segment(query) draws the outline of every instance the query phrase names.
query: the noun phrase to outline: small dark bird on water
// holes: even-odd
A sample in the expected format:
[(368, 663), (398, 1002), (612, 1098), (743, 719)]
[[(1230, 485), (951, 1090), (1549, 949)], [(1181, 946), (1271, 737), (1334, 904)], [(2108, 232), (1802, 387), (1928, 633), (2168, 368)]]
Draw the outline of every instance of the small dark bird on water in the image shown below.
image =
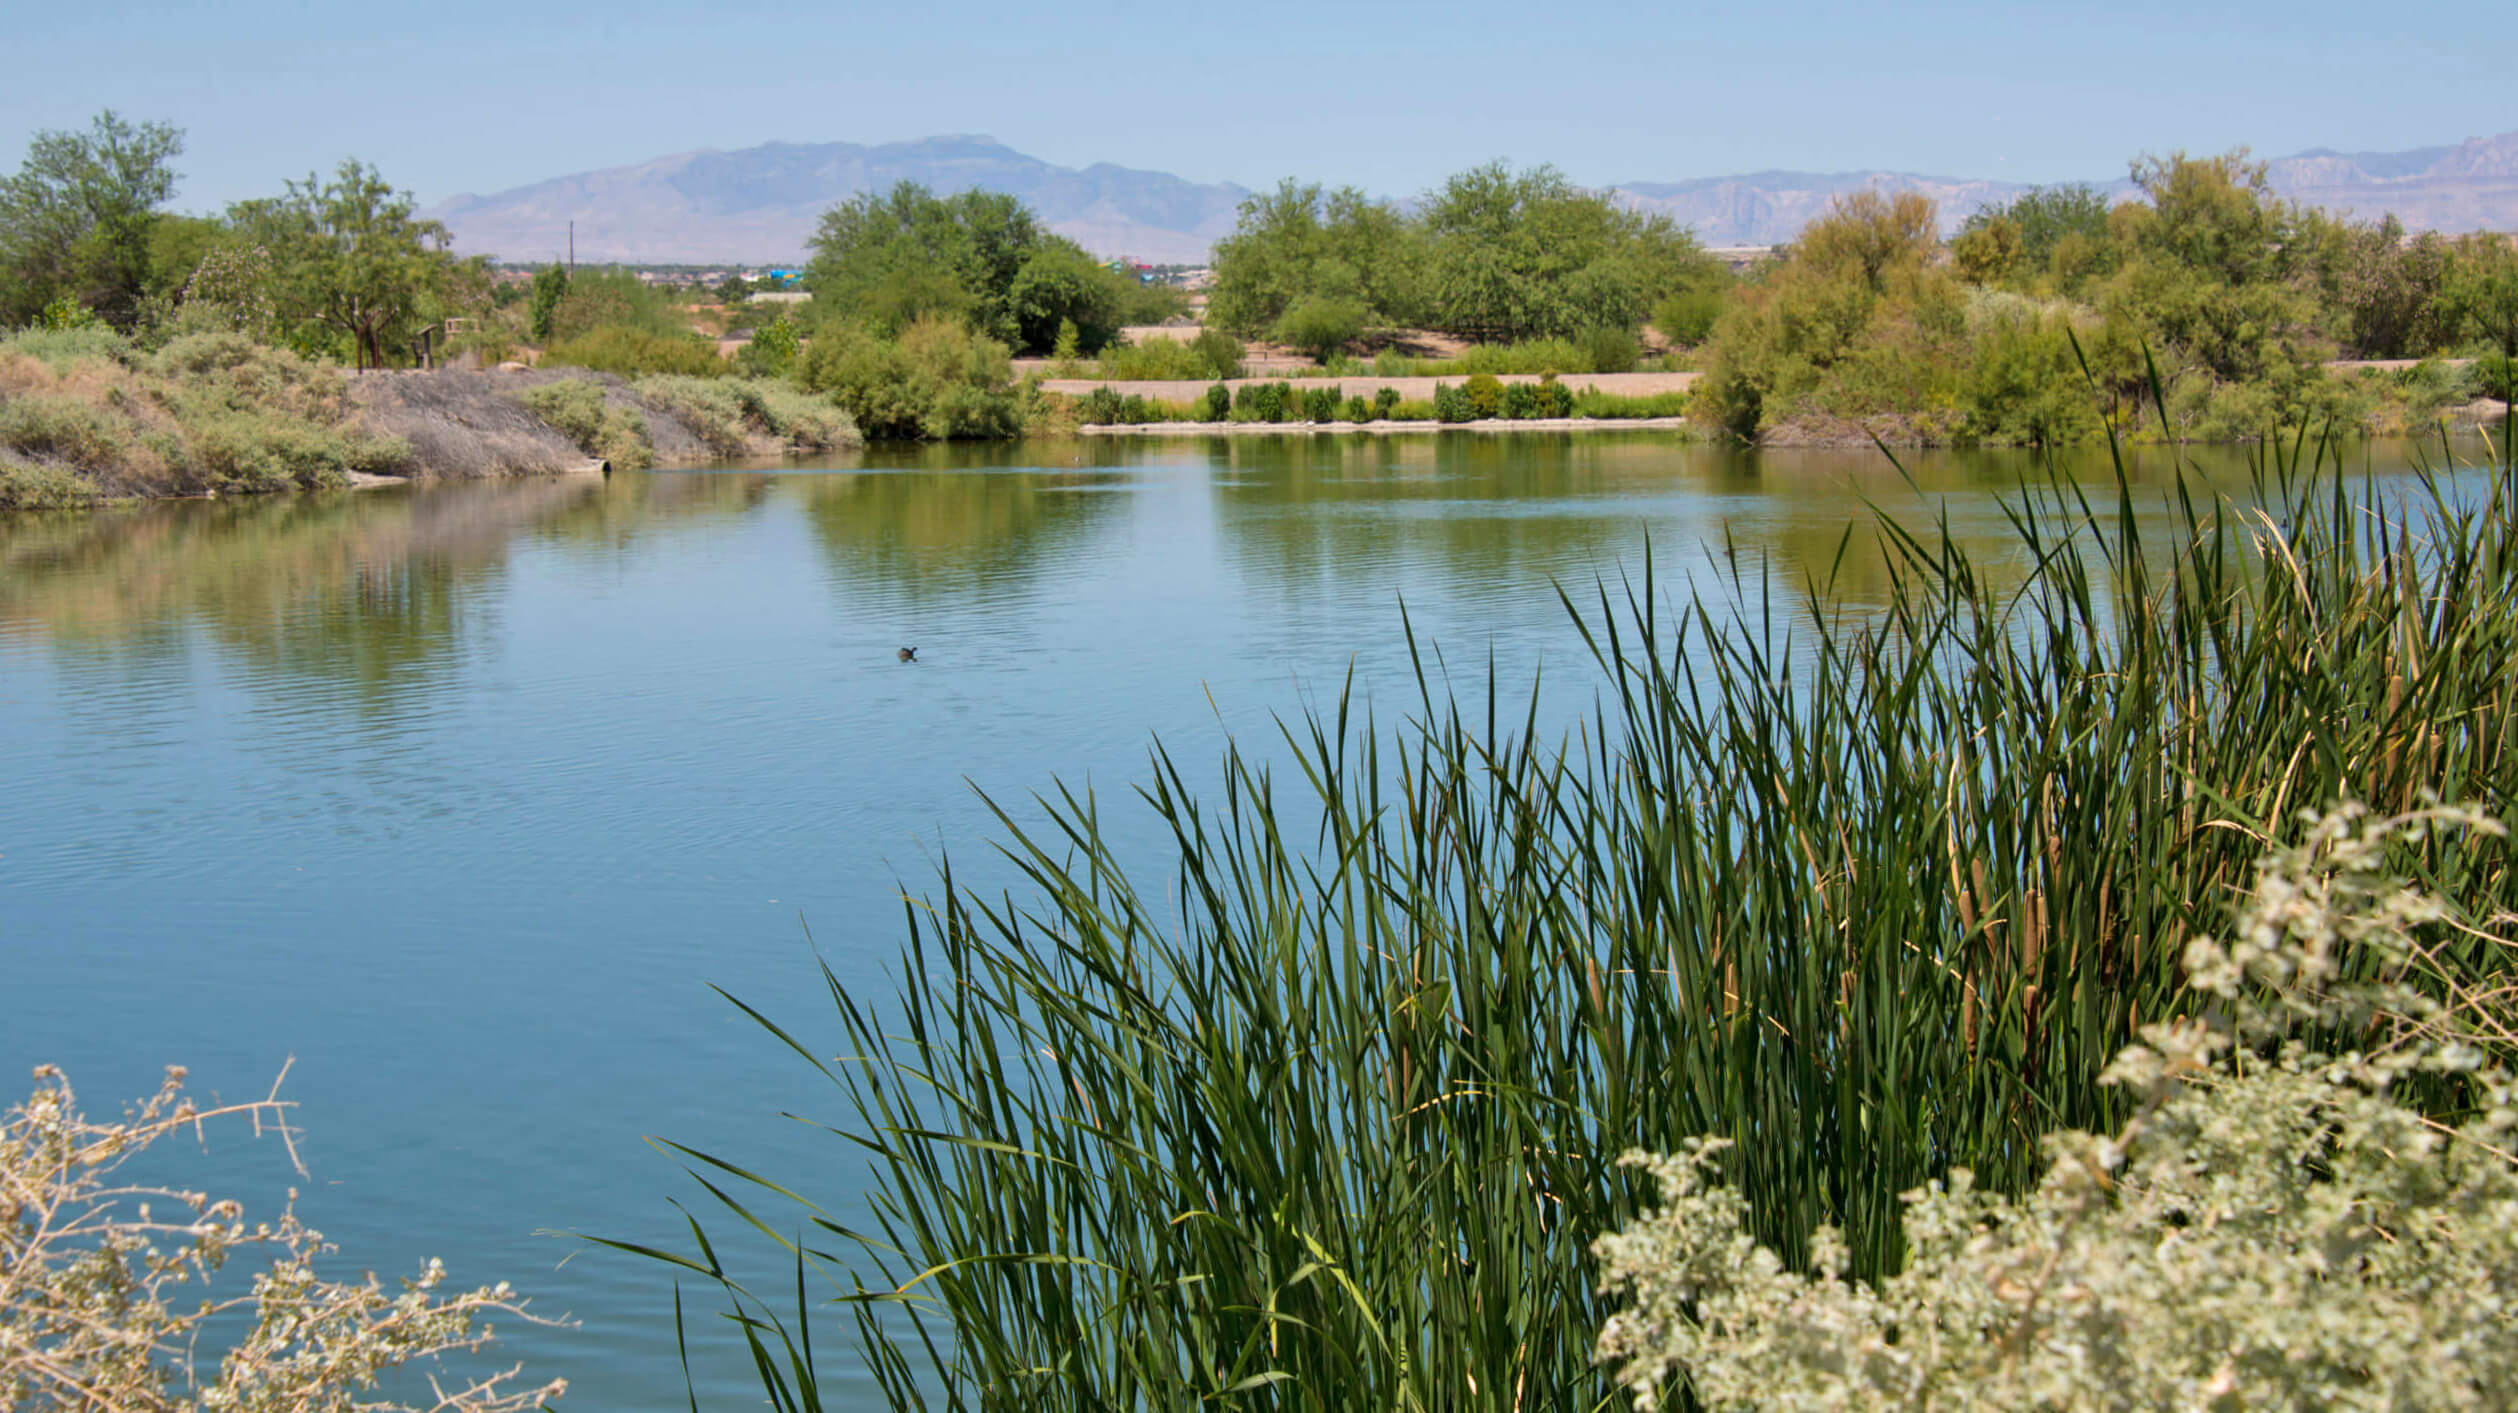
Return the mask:
[(917, 650), (914, 646), (903, 646), (898, 649), (898, 660), (905, 663), (915, 662)]

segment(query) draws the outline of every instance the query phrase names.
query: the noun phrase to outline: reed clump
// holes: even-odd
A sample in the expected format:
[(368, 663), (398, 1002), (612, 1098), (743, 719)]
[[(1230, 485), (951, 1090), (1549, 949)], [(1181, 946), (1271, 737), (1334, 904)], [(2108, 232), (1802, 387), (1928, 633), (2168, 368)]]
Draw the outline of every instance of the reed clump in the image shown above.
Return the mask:
[[(1094, 795), (1057, 790), (1039, 827), (998, 811), (1022, 892), (981, 894), (946, 872), (932, 898), (910, 908), (896, 994), (829, 984), (836, 1037), (765, 1024), (834, 1085), (834, 1128), (868, 1157), (870, 1222), (816, 1205), (811, 1189), (694, 1154), (726, 1210), (793, 1245), (794, 1303), (748, 1290), (709, 1245), (656, 1256), (721, 1285), (777, 1407), (821, 1407), (808, 1268), (853, 1312), (866, 1367), (895, 1406), (1599, 1409), (1623, 1397), (1592, 1345), (1608, 1309), (1592, 1239), (1631, 1223), (1655, 1193), (1618, 1155), (1712, 1139), (1750, 1235), (1796, 1268), (1826, 1228), (1831, 1264), (1868, 1281), (1904, 1262), (1903, 1195), (1964, 1167), (1986, 1192), (2026, 1192), (2045, 1168), (2045, 1134), (2120, 1129), (2131, 1100), (2099, 1079), (2141, 1027), (2191, 1008), (2179, 957), (2223, 916), (2283, 819), (2346, 795), (2398, 814), (2438, 797), (2500, 802), (2518, 781), (2508, 662), (2518, 659), (2517, 470), (2353, 483), (2329, 446), (2268, 450), (2248, 487), (2169, 486), (2167, 531), (2141, 516), (2128, 478), (2095, 501), (2063, 479), (2023, 485), (2006, 506), (2017, 538), (1996, 560), (1970, 555), (1946, 526), (1870, 525), (1892, 579), (1884, 607), (1834, 608), (1822, 581), (1795, 614), (1735, 557), (1727, 585), (1666, 605), (1652, 579), (1567, 604), (1600, 673), (1595, 706), (1561, 737), (1489, 684), (1464, 703), (1420, 654), (1420, 700), (1398, 727), (1336, 707), (1288, 724), (1276, 749), (1225, 748), (1219, 789), (1203, 793), (1160, 746), (1140, 796), (1168, 831), (1177, 867), (1154, 876), (1118, 857)], [(2488, 917), (2518, 906), (2504, 841), (2443, 833), (2396, 848), (2393, 870)], [(2469, 986), (2507, 983), (2505, 951), (2446, 940), (2439, 974)]]

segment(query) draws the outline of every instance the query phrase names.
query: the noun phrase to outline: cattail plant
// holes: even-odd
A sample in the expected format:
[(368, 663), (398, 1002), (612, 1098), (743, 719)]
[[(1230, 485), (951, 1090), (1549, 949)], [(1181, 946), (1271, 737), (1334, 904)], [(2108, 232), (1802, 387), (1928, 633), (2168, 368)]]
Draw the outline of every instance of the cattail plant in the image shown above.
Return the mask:
[[(1562, 736), (1540, 730), (1538, 704), (1453, 696), (1411, 634), (1421, 695), (1399, 724), (1336, 705), (1290, 723), (1266, 751), (1229, 743), (1207, 793), (1158, 745), (1140, 799), (1166, 827), (1177, 870), (1151, 876), (1118, 860), (1093, 795), (1053, 791), (1044, 826), (997, 814), (1021, 887), (987, 895), (945, 876), (907, 915), (898, 991), (831, 986), (827, 1021), (754, 1015), (832, 1081), (832, 1124), (863, 1151), (872, 1224), (842, 1222), (803, 1185), (700, 1158), (723, 1212), (791, 1244), (792, 1292), (749, 1291), (708, 1244), (658, 1257), (719, 1285), (777, 1408), (823, 1406), (809, 1324), (852, 1309), (861, 1359), (896, 1407), (1596, 1410), (1626, 1397), (1593, 1353), (1607, 1306), (1591, 1241), (1630, 1222), (1653, 1193), (1617, 1156), (1712, 1138), (1751, 1235), (1796, 1267), (1824, 1227), (1856, 1280), (1893, 1274), (1903, 1262), (1902, 1195), (1964, 1167), (1981, 1190), (2020, 1193), (2037, 1181), (2047, 1133), (2120, 1127), (2127, 1098), (2098, 1080), (2140, 1027), (2190, 1009), (2179, 957), (2224, 912), (2282, 819), (2347, 793), (2394, 814), (2435, 795), (2499, 805), (2518, 782), (2509, 664), (2518, 658), (2511, 472), (2354, 481), (2331, 443), (2267, 447), (2250, 486), (2171, 482), (2164, 532), (2123, 474), (2098, 498), (2060, 477), (2024, 482), (2005, 504), (2016, 541), (1998, 563), (1970, 556), (1947, 525), (1869, 524), (1894, 580), (1884, 608), (1835, 609), (1821, 580), (1793, 614), (1737, 559), (1730, 583), (1669, 602), (1651, 576), (1564, 600), (1598, 673), (1594, 703)], [(2433, 835), (2392, 862), (2424, 887), (2490, 912), (2518, 903), (2500, 839)], [(2441, 943), (2440, 973), (2479, 986), (2508, 974), (2503, 951)]]

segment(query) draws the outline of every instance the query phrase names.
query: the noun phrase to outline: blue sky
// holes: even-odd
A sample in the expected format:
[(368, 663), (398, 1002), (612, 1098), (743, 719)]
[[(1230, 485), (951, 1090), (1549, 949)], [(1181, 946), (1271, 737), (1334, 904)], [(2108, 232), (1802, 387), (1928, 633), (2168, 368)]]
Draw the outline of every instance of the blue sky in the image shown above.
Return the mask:
[(1751, 170), (1885, 168), (2030, 181), (2112, 177), (2140, 151), (2396, 150), (2518, 129), (2518, 100), (2485, 32), (2490, 5), (2305, 1), (2228, 3), (1583, 5), (1463, 0), (1338, 4), (1277, 0), (1247, 7), (1106, 0), (1097, 3), (681, 4), (451, 0), (397, 7), (273, 0), (149, 4), (88, 0), (37, 6), (10, 22), (12, 73), (0, 90), (0, 170), (38, 129), (82, 126), (101, 107), (176, 123), (189, 135), (179, 207), (210, 210), (355, 155), (429, 201), (698, 148), (982, 133), (1063, 165), (1105, 161), (1257, 186), (1291, 174), (1405, 195), (1484, 159), (1555, 163), (1581, 183), (1673, 180)]

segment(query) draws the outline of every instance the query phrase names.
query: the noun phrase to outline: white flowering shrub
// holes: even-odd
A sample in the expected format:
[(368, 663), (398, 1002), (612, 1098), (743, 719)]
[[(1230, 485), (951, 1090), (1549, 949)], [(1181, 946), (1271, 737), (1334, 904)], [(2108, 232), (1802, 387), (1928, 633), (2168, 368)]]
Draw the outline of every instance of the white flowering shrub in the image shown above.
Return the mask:
[[(1682, 1403), (1682, 1387), (1713, 1410), (1956, 1409), (2050, 1410), (2503, 1409), (2518, 1407), (2518, 1098), (2512, 1084), (2508, 994), (2461, 991), (2426, 937), (2505, 947), (2383, 871), (2388, 848), (2445, 827), (2498, 835), (2501, 826), (2472, 811), (2441, 809), (2381, 820), (2350, 804), (2311, 822), (2302, 842), (2267, 856), (2230, 938), (2195, 940), (2183, 961), (2206, 1015), (2146, 1027), (2105, 1076), (2146, 1096), (2121, 1133), (2054, 1135), (2042, 1184), (2017, 1200), (1974, 1190), (1965, 1171), (1907, 1197), (1905, 1269), (1875, 1286), (1848, 1280), (1841, 1238), (1823, 1230), (1802, 1275), (1743, 1233), (1744, 1203), (1713, 1176), (1721, 1143), (1704, 1140), (1671, 1157), (1628, 1156), (1659, 1178), (1662, 1208), (1597, 1243), (1606, 1289), (1626, 1298), (1597, 1345), (1644, 1410)], [(2461, 1122), (2436, 1121), (2395, 1097), (2415, 1077), (2465, 1097)]]
[[(318, 1260), (333, 1250), (290, 1209), (248, 1227), (241, 1204), (194, 1191), (125, 1180), (125, 1165), (163, 1138), (198, 1136), (209, 1124), (246, 1122), (289, 1139), (277, 1097), (203, 1110), (183, 1094), (183, 1070), (170, 1067), (159, 1091), (110, 1123), (85, 1117), (65, 1076), (51, 1066), (37, 1068), (30, 1097), (0, 1119), (0, 1409), (130, 1413), (396, 1413), (416, 1407), (432, 1413), (519, 1413), (560, 1396), (565, 1382), (517, 1388), (518, 1368), (447, 1382), (432, 1370), (418, 1405), (380, 1395), (380, 1374), (403, 1365), (490, 1344), (492, 1312), (533, 1320), (507, 1285), (449, 1292), (438, 1261), (390, 1291), (372, 1273), (350, 1283), (318, 1275)], [(243, 1251), (268, 1260), (242, 1291), (214, 1279), (230, 1258)]]

